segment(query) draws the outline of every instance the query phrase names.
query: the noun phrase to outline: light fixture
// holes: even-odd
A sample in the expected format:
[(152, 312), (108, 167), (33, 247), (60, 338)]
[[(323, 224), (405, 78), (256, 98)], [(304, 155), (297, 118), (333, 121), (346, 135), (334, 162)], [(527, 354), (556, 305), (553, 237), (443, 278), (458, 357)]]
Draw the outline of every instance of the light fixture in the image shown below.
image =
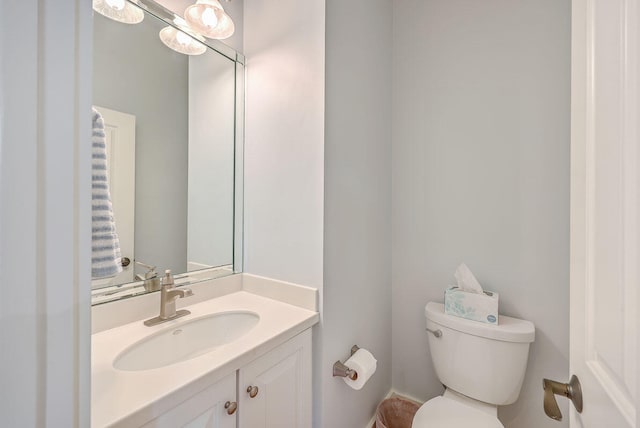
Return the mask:
[(159, 33), (159, 37), (166, 46), (180, 53), (188, 55), (198, 55), (202, 54), (206, 51), (207, 47), (190, 35), (171, 26), (166, 26)]
[(144, 18), (144, 14), (142, 10), (125, 0), (93, 0), (93, 9), (97, 12), (106, 17), (116, 21), (128, 24), (136, 24), (142, 22)]
[(197, 0), (196, 3), (188, 7), (185, 11), (185, 19), (191, 28), (198, 33), (212, 39), (225, 39), (229, 37), (234, 33), (235, 27), (231, 18), (225, 13), (223, 8), (218, 0)]

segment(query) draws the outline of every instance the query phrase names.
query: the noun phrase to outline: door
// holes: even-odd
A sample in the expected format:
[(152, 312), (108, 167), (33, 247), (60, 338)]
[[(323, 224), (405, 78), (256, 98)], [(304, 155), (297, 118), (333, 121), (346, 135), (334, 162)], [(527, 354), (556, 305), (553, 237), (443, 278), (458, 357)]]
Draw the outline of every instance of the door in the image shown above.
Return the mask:
[(235, 401), (236, 393), (236, 373), (234, 372), (221, 380), (178, 405), (145, 425), (141, 428), (236, 428), (237, 406)]
[(239, 370), (238, 375), (239, 428), (310, 428), (312, 424), (311, 415), (311, 330), (309, 329), (284, 344), (266, 354)]
[(105, 128), (105, 133), (107, 148), (109, 175), (109, 184), (117, 233), (119, 239), (122, 258), (128, 258), (131, 262), (127, 267), (123, 266), (123, 271), (119, 274), (112, 278), (108, 278), (107, 284), (99, 280), (93, 282), (95, 286), (102, 286), (127, 283), (134, 281), (134, 237), (135, 201), (135, 116), (106, 108), (95, 106), (103, 117)]
[(584, 409), (580, 415), (571, 405), (570, 426), (587, 428), (608, 427), (617, 428), (638, 427), (639, 343), (640, 326), (638, 314), (640, 293), (639, 285), (640, 243), (640, 161), (638, 91), (640, 48), (638, 28), (639, 22), (639, 0), (574, 0), (572, 14), (572, 121), (571, 160), (571, 372), (577, 375), (582, 385)]

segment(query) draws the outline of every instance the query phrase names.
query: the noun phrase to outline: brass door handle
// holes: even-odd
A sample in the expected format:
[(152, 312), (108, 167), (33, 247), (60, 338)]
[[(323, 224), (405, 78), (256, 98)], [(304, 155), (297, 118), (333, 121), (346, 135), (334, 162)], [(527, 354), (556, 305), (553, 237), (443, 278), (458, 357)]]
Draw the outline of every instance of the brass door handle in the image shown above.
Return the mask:
[(251, 398), (255, 398), (258, 394), (259, 390), (257, 386), (249, 386), (246, 390), (250, 397)]
[(543, 404), (546, 415), (555, 420), (562, 421), (562, 416), (556, 400), (555, 395), (562, 395), (570, 399), (579, 414), (583, 409), (583, 403), (581, 387), (579, 380), (574, 374), (568, 383), (562, 383), (547, 379), (543, 379), (544, 400)]
[(227, 401), (224, 406), (224, 407), (226, 410), (228, 415), (232, 415), (236, 412), (238, 405), (237, 407), (237, 402), (233, 402)]
[(122, 267), (126, 267), (130, 265), (131, 261), (128, 257), (122, 257), (121, 259), (121, 263)]

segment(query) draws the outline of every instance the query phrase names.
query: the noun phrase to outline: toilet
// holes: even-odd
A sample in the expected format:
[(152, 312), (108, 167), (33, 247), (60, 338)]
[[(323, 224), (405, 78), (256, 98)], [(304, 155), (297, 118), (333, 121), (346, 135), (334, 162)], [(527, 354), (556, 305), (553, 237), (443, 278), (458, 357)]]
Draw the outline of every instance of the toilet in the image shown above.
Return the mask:
[(497, 407), (514, 403), (518, 398), (522, 385), (527, 365), (529, 348), (535, 337), (535, 328), (532, 322), (500, 315), (498, 325), (486, 324), (445, 314), (443, 304), (430, 302), (425, 306), (426, 325), (430, 351), (436, 375), (445, 388), (444, 394), (428, 401), (421, 406), (414, 417), (412, 428), (504, 428), (497, 416)]

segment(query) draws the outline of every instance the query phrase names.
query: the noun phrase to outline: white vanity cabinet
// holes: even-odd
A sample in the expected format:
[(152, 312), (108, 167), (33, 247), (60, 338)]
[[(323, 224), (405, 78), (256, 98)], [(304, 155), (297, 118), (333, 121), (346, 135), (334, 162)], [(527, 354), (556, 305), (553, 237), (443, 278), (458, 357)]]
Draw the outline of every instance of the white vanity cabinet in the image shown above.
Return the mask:
[[(237, 411), (233, 411), (236, 404), (236, 374), (235, 372), (186, 400), (155, 419), (145, 424), (142, 428), (175, 428), (179, 427), (188, 428), (235, 428), (237, 424)], [(229, 403), (226, 408), (225, 403)]]
[(249, 363), (142, 426), (142, 428), (283, 428), (310, 428), (312, 424), (311, 408), (312, 404), (311, 337), (311, 329), (307, 329), (293, 338)]
[(286, 427), (307, 428), (312, 426), (311, 408), (312, 404), (311, 381), (311, 330), (309, 329), (284, 344), (253, 361), (238, 371), (238, 397), (239, 411), (238, 428), (281, 428)]
[[(92, 334), (92, 389), (91, 428), (177, 428), (181, 427), (200, 428), (311, 428), (312, 384), (312, 328), (319, 320), (316, 304), (316, 290), (294, 285), (280, 284), (277, 288), (263, 279), (256, 279), (255, 288), (283, 299), (277, 300), (245, 291), (235, 291), (186, 306), (191, 315), (149, 329), (140, 319)], [(203, 327), (194, 320), (230, 320), (220, 314), (252, 314), (260, 320), (242, 335), (236, 336), (239, 324), (235, 322), (203, 328), (192, 334), (193, 327)], [(142, 350), (140, 367), (123, 363), (124, 355), (133, 349)], [(151, 349), (152, 340), (160, 338), (172, 340), (161, 350)], [(204, 347), (204, 353), (191, 357), (190, 351)], [(222, 342), (209, 349), (212, 338)], [(177, 357), (177, 362), (167, 361), (167, 355)], [(198, 289), (196, 284), (193, 292), (202, 294), (207, 290)], [(191, 334), (189, 341), (184, 341), (187, 332)], [(158, 301), (148, 300), (150, 306)]]

